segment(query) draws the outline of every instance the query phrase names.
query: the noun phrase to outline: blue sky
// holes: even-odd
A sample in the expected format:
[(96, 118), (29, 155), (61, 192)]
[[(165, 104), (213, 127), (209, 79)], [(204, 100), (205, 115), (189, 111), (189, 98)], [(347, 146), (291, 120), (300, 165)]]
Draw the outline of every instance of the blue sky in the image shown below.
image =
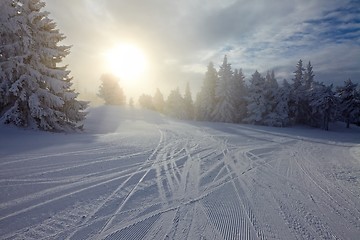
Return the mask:
[(184, 0), (180, 1), (158, 0), (134, 0), (130, 1), (120, 0), (64, 0), (60, 1), (46, 1), (48, 10), (60, 29), (67, 37), (66, 44), (72, 45), (72, 52), (67, 59), (70, 69), (82, 88), (95, 89), (104, 70), (100, 54), (118, 41), (135, 42), (150, 57), (152, 64), (152, 71), (144, 81), (148, 82), (146, 89), (152, 93), (158, 87), (166, 91), (177, 86), (184, 87), (187, 80), (196, 91), (201, 85), (207, 64), (212, 60), (218, 67), (226, 53), (233, 68), (242, 68), (247, 78), (256, 70), (262, 73), (274, 69), (278, 80), (291, 79), (297, 61), (301, 59), (306, 63), (310, 60), (314, 68), (316, 80), (326, 83), (340, 84), (348, 78), (360, 83), (360, 0), (286, 0), (254, 0), (250, 1), (220, 0)]

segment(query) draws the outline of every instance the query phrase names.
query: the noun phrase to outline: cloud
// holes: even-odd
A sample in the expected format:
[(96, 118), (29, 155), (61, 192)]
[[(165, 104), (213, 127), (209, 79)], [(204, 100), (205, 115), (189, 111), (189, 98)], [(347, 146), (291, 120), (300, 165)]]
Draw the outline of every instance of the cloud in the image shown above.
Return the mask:
[(49, 1), (47, 7), (63, 32), (68, 36), (68, 42), (74, 46), (70, 61), (74, 64), (82, 62), (88, 65), (96, 65), (91, 76), (78, 66), (74, 72), (81, 78), (92, 79), (101, 75), (101, 65), (98, 52), (102, 51), (118, 41), (133, 41), (141, 45), (151, 58), (153, 69), (152, 79), (160, 85), (153, 87), (184, 85), (184, 81), (192, 81), (196, 87), (201, 84), (208, 62), (213, 61), (217, 67), (226, 53), (233, 68), (242, 68), (248, 78), (257, 68), (261, 73), (274, 68), (278, 73), (278, 77), (290, 79), (295, 65), (300, 58), (306, 61), (312, 60), (317, 80), (325, 82), (341, 81), (350, 77), (356, 81), (360, 80), (358, 65), (360, 61), (360, 3), (356, 0), (318, 0), (290, 1), (276, 0), (271, 1), (263, 0), (252, 1), (242, 0), (188, 0), (178, 1), (156, 0), (149, 1), (135, 0), (130, 1), (120, 0), (82, 0), (76, 1), (64, 0), (62, 1)]

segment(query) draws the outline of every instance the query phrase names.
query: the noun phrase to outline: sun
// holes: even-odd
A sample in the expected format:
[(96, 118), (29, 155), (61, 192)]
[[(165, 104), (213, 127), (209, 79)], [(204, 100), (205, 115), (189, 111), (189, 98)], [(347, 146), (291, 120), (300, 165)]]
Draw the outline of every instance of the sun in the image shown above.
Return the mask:
[(119, 44), (115, 47), (109, 50), (105, 55), (108, 68), (109, 68), (110, 72), (118, 77), (122, 80), (128, 81), (137, 79), (142, 76), (145, 72), (147, 68), (147, 61), (146, 57), (144, 53), (140, 48), (133, 44), (123, 43), (124, 44)]

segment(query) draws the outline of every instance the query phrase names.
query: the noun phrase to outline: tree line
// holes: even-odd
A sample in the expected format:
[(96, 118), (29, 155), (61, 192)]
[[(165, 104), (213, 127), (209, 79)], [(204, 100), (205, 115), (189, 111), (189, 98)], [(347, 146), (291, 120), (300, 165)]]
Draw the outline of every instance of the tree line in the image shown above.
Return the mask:
[(226, 55), (217, 71), (211, 61), (208, 65), (201, 89), (193, 103), (188, 83), (183, 97), (178, 88), (172, 90), (166, 101), (158, 88), (154, 96), (144, 94), (139, 98), (139, 102), (142, 107), (158, 111), (179, 119), (189, 119), (193, 120), (235, 123), (243, 123), (281, 127), (290, 126), (296, 124), (305, 124), (310, 126), (329, 130), (329, 123), (333, 121), (345, 121), (347, 129), (353, 123), (360, 124), (360, 91), (357, 85), (349, 79), (341, 86), (336, 87), (316, 81), (310, 60), (305, 67), (303, 61), (299, 60), (295, 68), (293, 77), (290, 82), (285, 79), (279, 84), (273, 71), (268, 71), (264, 77), (257, 70), (253, 73), (249, 81), (245, 82), (245, 77), (241, 69), (232, 69)]

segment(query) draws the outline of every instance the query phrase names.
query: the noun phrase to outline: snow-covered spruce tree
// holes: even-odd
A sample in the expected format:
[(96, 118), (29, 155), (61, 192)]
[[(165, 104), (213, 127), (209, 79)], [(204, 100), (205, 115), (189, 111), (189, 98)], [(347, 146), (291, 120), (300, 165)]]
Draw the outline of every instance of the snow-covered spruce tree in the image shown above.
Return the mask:
[(311, 125), (315, 127), (319, 127), (325, 130), (329, 130), (329, 123), (334, 120), (336, 112), (336, 98), (334, 93), (332, 90), (333, 85), (327, 86), (323, 85), (325, 84), (313, 82), (312, 85), (309, 96), (309, 106), (311, 110)]
[(194, 117), (194, 104), (192, 98), (192, 96), (189, 83), (187, 82), (185, 90), (184, 100), (185, 114), (185, 119), (192, 120)]
[(186, 117), (185, 103), (184, 99), (181, 94), (178, 87), (177, 89), (171, 91), (167, 99), (165, 106), (165, 112), (168, 116), (180, 119), (185, 119)]
[(103, 74), (101, 77), (101, 84), (99, 88), (99, 91), (98, 96), (104, 100), (106, 105), (125, 105), (126, 103), (126, 98), (124, 94), (123, 90), (119, 85), (119, 79), (113, 75), (109, 74)]
[(163, 95), (158, 88), (157, 88), (155, 93), (152, 99), (152, 100), (155, 110), (161, 113), (165, 112), (164, 111), (165, 102), (164, 99)]
[(295, 76), (294, 75), (293, 81), (289, 104), (290, 115), (290, 119), (291, 119), (293, 123), (305, 123), (307, 118), (307, 117), (304, 111), (304, 107), (306, 106), (306, 93), (304, 81), (304, 73), (305, 69), (303, 67), (303, 63), (301, 59), (300, 59), (296, 67), (296, 71), (294, 72)]
[(22, 32), (21, 17), (18, 13), (20, 10), (20, 5), (17, 5), (14, 1), (8, 0), (6, 1), (0, 1), (0, 117), (2, 116), (3, 112), (12, 100), (12, 95), (9, 90), (13, 82), (14, 82), (22, 75), (17, 70), (24, 57), (22, 43)]
[(304, 84), (303, 89), (304, 95), (301, 102), (300, 107), (300, 113), (304, 115), (303, 119), (303, 123), (310, 125), (312, 124), (312, 118), (313, 112), (310, 105), (311, 97), (313, 86), (320, 84), (314, 80), (315, 76), (313, 72), (313, 68), (310, 61), (309, 61), (304, 72)]
[(339, 99), (339, 110), (338, 108), (339, 113), (343, 119), (346, 123), (346, 128), (350, 128), (350, 123), (353, 122), (359, 121), (360, 115), (360, 98), (359, 94), (360, 94), (357, 90), (357, 84), (354, 83), (349, 79), (344, 82), (344, 86), (337, 87), (336, 91)]
[[(50, 131), (64, 131), (81, 128), (81, 122), (85, 117), (84, 109), (88, 106), (86, 102), (76, 100), (78, 94), (71, 89), (72, 83), (67, 66), (57, 66), (69, 52), (70, 47), (57, 45), (66, 37), (56, 29), (55, 23), (48, 17), (49, 13), (41, 10), (46, 4), (40, 0), (2, 0), (2, 5), (7, 7), (1, 9), (1, 25), (1, 72), (0, 76), (1, 88), (1, 101), (0, 112), (1, 122), (8, 124), (14, 124), (18, 126), (34, 128)], [(4, 17), (9, 22), (3, 22)]]
[(212, 62), (210, 62), (207, 67), (207, 71), (205, 74), (205, 79), (204, 77), (203, 85), (200, 91), (197, 95), (197, 96), (195, 104), (195, 118), (198, 120), (212, 121), (212, 112), (214, 111), (215, 105), (215, 92), (216, 84), (218, 77), (217, 71), (216, 70)]
[(279, 88), (275, 75), (274, 71), (268, 72), (270, 71), (268, 71), (265, 78), (265, 87), (264, 85), (265, 91), (266, 111), (266, 113), (264, 117), (264, 124), (268, 125), (267, 121), (268, 122), (271, 122), (271, 116), (273, 116), (274, 110), (276, 106), (277, 102), (276, 96)]
[(234, 98), (234, 88), (233, 73), (231, 69), (231, 65), (227, 61), (227, 56), (225, 55), (222, 65), (220, 67), (218, 74), (219, 78), (218, 78), (215, 91), (215, 101), (216, 101), (214, 110), (212, 114), (215, 121), (224, 122), (235, 122), (236, 116), (236, 112)]
[(252, 75), (248, 89), (248, 93), (246, 98), (247, 100), (247, 115), (246, 119), (243, 120), (246, 122), (252, 124), (263, 124), (265, 113), (266, 115), (267, 109), (265, 95), (266, 95), (265, 82), (265, 80), (258, 71), (254, 71), (256, 72)]
[(275, 77), (274, 71), (268, 72), (265, 79), (265, 94), (266, 112), (264, 117), (263, 124), (270, 126), (285, 127), (288, 123), (288, 109), (289, 87), (288, 89), (285, 81), (284, 83), (285, 87), (280, 88), (278, 83)]
[(312, 85), (314, 82), (314, 78), (315, 76), (313, 72), (313, 68), (310, 61), (309, 61), (304, 73), (304, 86), (306, 90), (309, 90), (312, 86)]
[(271, 126), (281, 127), (285, 127), (289, 125), (290, 121), (289, 116), (289, 106), (288, 104), (290, 96), (291, 88), (290, 84), (284, 79), (282, 86), (278, 88), (278, 90), (275, 96), (275, 99), (276, 105), (272, 112), (268, 114), (266, 121), (265, 119), (265, 124)]
[(235, 69), (234, 72), (233, 76), (234, 88), (233, 90), (234, 94), (233, 99), (234, 97), (235, 115), (235, 122), (241, 123), (243, 120), (246, 116), (247, 109), (246, 108), (246, 95), (247, 91), (245, 83), (245, 77), (241, 69)]

